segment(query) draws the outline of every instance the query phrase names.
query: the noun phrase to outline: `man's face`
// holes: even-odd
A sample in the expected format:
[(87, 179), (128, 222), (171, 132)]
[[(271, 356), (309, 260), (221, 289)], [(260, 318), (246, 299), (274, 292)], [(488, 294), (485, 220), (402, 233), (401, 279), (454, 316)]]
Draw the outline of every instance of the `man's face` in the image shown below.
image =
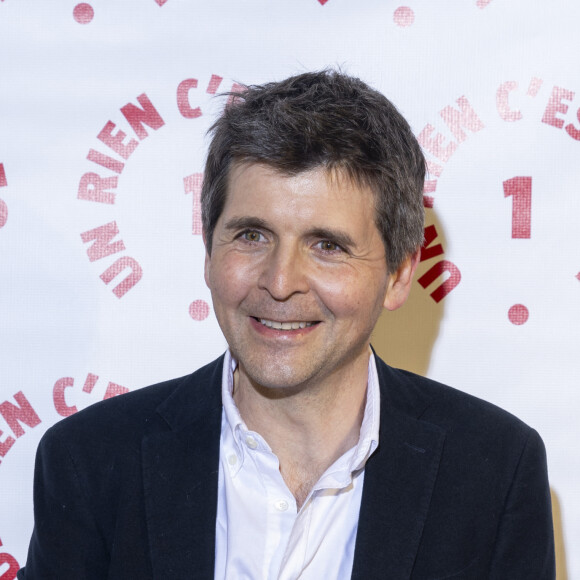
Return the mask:
[(395, 309), (398, 273), (390, 276), (387, 271), (384, 245), (375, 224), (372, 193), (340, 175), (331, 176), (322, 167), (292, 176), (285, 176), (263, 164), (238, 165), (231, 169), (226, 204), (214, 230), (211, 256), (206, 255), (205, 278), (212, 295), (216, 316), (232, 352), (238, 361), (240, 377), (269, 388), (303, 388), (340, 377), (353, 364), (368, 360), (368, 345), (371, 333), (384, 305)]

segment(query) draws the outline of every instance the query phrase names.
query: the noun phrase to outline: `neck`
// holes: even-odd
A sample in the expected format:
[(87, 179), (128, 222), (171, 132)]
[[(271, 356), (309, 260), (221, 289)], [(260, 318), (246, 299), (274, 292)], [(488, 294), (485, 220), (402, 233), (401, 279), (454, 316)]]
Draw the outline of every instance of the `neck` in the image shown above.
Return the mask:
[(248, 428), (261, 434), (279, 459), (281, 474), (300, 507), (321, 475), (345, 452), (357, 444), (365, 407), (368, 376), (368, 356), (364, 356), (329, 380), (323, 381), (318, 384), (282, 392), (254, 384), (239, 366), (234, 375), (234, 399), (241, 415)]

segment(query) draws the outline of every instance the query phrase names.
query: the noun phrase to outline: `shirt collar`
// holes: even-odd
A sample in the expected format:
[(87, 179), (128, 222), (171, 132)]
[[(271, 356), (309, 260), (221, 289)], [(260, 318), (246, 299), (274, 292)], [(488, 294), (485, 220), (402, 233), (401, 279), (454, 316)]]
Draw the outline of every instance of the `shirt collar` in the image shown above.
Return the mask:
[(248, 430), (233, 399), (234, 379), (234, 373), (237, 367), (237, 362), (228, 348), (225, 354), (224, 359), (222, 378), (222, 395), (223, 409), (227, 426), (231, 433), (236, 452), (240, 461), (239, 463), (243, 462), (244, 454), (244, 449), (240, 439), (242, 432), (247, 432)]
[[(327, 472), (327, 474), (333, 473), (334, 477), (338, 476), (337, 470), (350, 477), (353, 472), (361, 470), (378, 446), (379, 440), (380, 408), (380, 391), (378, 375), (374, 354), (371, 352), (369, 359), (366, 400), (362, 423), (361, 424), (359, 440), (356, 446), (343, 455)], [(222, 381), (222, 400), (225, 419), (233, 437), (234, 444), (239, 458), (239, 468), (243, 462), (244, 454), (244, 446), (241, 440), (248, 430), (233, 399), (234, 373), (237, 367), (237, 362), (228, 348), (224, 358)], [(270, 450), (263, 438), (258, 437), (259, 444)]]
[(378, 446), (379, 438), (380, 412), (380, 391), (378, 374), (374, 354), (371, 352), (369, 359), (368, 372), (367, 393), (364, 413), (360, 431), (359, 441), (354, 450), (354, 454), (350, 466), (352, 472), (361, 469)]

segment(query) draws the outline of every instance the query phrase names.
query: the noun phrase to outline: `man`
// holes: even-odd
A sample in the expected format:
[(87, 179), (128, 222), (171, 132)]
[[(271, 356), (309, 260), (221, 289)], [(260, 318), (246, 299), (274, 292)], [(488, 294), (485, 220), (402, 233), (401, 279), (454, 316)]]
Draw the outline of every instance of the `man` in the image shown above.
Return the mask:
[(537, 433), (503, 410), (437, 383), (387, 366), (370, 350), (370, 335), (382, 310), (400, 308), (409, 293), (423, 237), (422, 190), (426, 163), (407, 123), (386, 98), (357, 79), (332, 71), (299, 75), (281, 82), (250, 88), (235, 96), (213, 128), (202, 196), (205, 249), (205, 279), (211, 291), (215, 313), (230, 347), (224, 356), (191, 375), (97, 404), (49, 429), (39, 448), (35, 484), (35, 526), (26, 567), (18, 573), (20, 579), (306, 579), (550, 579), (555, 577), (550, 502), (543, 445)]

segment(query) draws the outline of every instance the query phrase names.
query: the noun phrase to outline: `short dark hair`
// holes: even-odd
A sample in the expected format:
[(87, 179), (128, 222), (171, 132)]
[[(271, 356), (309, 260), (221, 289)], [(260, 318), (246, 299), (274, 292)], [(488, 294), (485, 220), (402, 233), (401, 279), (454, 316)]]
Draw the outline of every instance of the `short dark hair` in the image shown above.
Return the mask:
[(201, 196), (202, 219), (208, 253), (211, 253), (213, 232), (225, 205), (229, 173), (235, 163), (262, 163), (286, 175), (292, 175), (318, 167), (343, 173), (359, 185), (369, 187), (375, 196), (376, 225), (383, 239), (389, 271), (394, 272), (407, 257), (422, 245), (424, 233), (423, 189), (425, 173), (425, 159), (408, 123), (386, 97), (360, 80), (335, 70), (298, 74), (283, 81), (245, 87), (240, 92), (232, 93), (223, 113), (211, 128), (212, 138), (208, 153)]

